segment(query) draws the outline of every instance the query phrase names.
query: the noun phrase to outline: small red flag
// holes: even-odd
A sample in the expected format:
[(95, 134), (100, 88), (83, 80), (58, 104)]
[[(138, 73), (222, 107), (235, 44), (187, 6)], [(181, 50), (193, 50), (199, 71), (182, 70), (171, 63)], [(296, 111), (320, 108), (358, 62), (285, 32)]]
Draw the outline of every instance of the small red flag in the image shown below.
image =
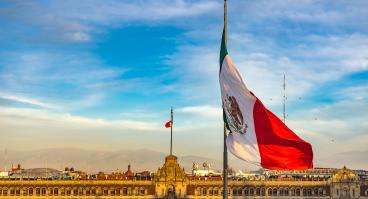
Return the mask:
[(170, 128), (171, 126), (171, 121), (168, 121), (165, 125), (166, 128)]

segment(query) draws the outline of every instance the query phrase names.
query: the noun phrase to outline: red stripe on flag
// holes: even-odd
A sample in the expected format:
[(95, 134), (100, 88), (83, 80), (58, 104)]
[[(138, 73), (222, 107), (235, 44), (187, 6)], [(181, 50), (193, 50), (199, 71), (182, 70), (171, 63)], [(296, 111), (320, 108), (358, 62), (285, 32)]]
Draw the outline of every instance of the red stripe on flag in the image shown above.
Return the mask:
[(253, 112), (255, 129), (259, 150), (261, 157), (261, 164), (264, 168), (276, 170), (299, 170), (308, 169), (313, 167), (313, 153), (311, 145), (300, 138), (292, 131), (276, 116), (271, 112), (265, 108), (261, 101), (258, 98), (255, 103)]

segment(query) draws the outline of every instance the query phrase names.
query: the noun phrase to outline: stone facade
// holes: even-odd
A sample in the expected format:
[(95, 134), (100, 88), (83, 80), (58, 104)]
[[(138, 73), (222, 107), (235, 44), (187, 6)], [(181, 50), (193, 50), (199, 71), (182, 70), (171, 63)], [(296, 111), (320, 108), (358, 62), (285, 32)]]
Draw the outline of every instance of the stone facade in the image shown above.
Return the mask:
[[(124, 179), (118, 178), (114, 180), (110, 179), (99, 179), (89, 180), (85, 179), (71, 180), (0, 180), (0, 198), (83, 198), (87, 199), (106, 198), (198, 198), (196, 199), (222, 198), (222, 193), (223, 189), (221, 176), (213, 176), (199, 177), (187, 175), (184, 170), (179, 164), (176, 156), (170, 155), (165, 158), (165, 163), (162, 168), (159, 168), (152, 178), (128, 178)], [(368, 181), (359, 177), (357, 173), (344, 167), (331, 175), (331, 177), (325, 177), (321, 175), (314, 175), (310, 178), (293, 178), (280, 175), (280, 178), (267, 178), (263, 177), (251, 179), (237, 178), (229, 179), (228, 183), (229, 189), (229, 198), (295, 198), (299, 199), (303, 198), (336, 199), (368, 199)]]

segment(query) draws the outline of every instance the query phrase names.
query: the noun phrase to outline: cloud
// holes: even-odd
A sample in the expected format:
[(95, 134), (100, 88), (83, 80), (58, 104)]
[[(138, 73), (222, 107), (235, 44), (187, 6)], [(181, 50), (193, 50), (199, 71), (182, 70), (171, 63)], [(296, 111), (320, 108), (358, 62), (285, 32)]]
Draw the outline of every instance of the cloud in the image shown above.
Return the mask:
[(102, 2), (98, 1), (81, 2), (69, 1), (57, 2), (59, 1), (47, 2), (42, 2), (38, 1), (30, 2), (24, 2), (20, 1), (14, 2), (9, 2), (7, 6), (0, 10), (0, 15), (5, 19), (14, 23), (19, 24), (25, 28), (36, 28), (41, 31), (36, 34), (32, 34), (22, 35), (20, 38), (27, 41), (42, 42), (52, 42), (81, 43), (91, 41), (95, 34), (103, 33), (106, 27), (116, 26), (120, 26), (132, 23), (133, 22), (154, 23), (170, 20), (174, 22), (178, 19), (189, 18), (206, 14), (210, 14), (221, 7), (220, 3), (213, 1), (206, 0), (198, 1), (169, 0), (159, 1), (152, 0), (127, 2), (111, 0)]
[[(275, 30), (283, 32), (291, 31), (309, 31), (309, 28), (302, 28), (306, 25), (312, 26), (317, 32), (321, 25), (329, 29), (330, 33), (336, 31), (342, 28), (359, 29), (367, 30), (366, 28), (367, 22), (359, 19), (366, 18), (368, 14), (363, 8), (368, 4), (364, 1), (352, 1), (348, 2), (344, 1), (335, 1), (332, 3), (324, 1), (309, 1), (311, 0), (291, 1), (277, 0), (270, 2), (266, 0), (260, 0), (262, 1), (250, 2), (237, 2), (237, 4), (229, 4), (230, 9), (233, 9), (228, 13), (236, 13), (238, 21), (249, 24), (252, 27), (258, 29), (260, 23), (266, 25), (273, 24), (265, 29), (273, 31)], [(281, 26), (285, 30), (279, 29)]]
[(28, 104), (37, 106), (43, 108), (52, 109), (56, 109), (56, 107), (57, 106), (53, 105), (39, 101), (35, 99), (22, 97), (15, 96), (2, 94), (0, 92), (0, 98), (4, 99), (18, 102)]
[(67, 52), (61, 51), (35, 51), (31, 52), (6, 52), (0, 53), (1, 60), (0, 63), (0, 80), (2, 84), (0, 88), (1, 92), (5, 93), (7, 98), (44, 107), (68, 110), (90, 107), (99, 103), (108, 95), (115, 91), (121, 91), (133, 86), (137, 85), (137, 80), (131, 79), (122, 79), (121, 77), (127, 69), (111, 66), (107, 66), (100, 60), (92, 55), (87, 53)]
[(52, 112), (48, 110), (43, 109), (21, 108), (16, 108), (0, 107), (0, 116), (3, 120), (2, 125), (15, 124), (19, 123), (19, 122), (23, 125), (37, 126), (42, 125), (54, 126), (56, 128), (61, 125), (66, 126), (70, 128), (76, 128), (80, 129), (89, 128), (114, 128), (121, 129), (142, 130), (149, 131), (162, 129), (161, 126), (156, 123), (150, 122), (137, 121), (129, 120), (109, 120), (97, 118), (91, 118), (72, 115), (68, 113), (58, 112)]
[(175, 111), (177, 111), (181, 113), (186, 113), (200, 116), (204, 119), (209, 118), (221, 118), (222, 114), (222, 110), (221, 107), (215, 107), (207, 105), (202, 105), (204, 106), (192, 106), (179, 108)]

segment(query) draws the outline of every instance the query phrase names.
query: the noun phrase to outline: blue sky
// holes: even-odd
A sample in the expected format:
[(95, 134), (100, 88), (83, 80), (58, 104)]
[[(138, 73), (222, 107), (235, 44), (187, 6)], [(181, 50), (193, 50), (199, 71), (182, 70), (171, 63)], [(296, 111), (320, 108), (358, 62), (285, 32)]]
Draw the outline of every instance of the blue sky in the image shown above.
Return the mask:
[[(168, 131), (162, 126), (169, 118), (169, 110), (172, 105), (175, 109), (174, 150), (177, 154), (190, 154), (221, 158), (221, 135), (222, 128), (218, 78), (218, 59), (223, 13), (222, 1), (149, 0), (145, 1), (68, 1), (0, 1), (0, 146), (12, 149), (26, 149), (68, 147), (109, 150), (148, 148), (160, 151), (168, 151)], [(366, 1), (313, 1), (309, 0), (293, 1), (249, 1), (231, 0), (228, 6), (229, 51), (249, 87), (276, 115), (282, 115), (282, 77), (285, 72), (287, 79), (287, 124), (299, 135), (312, 143), (317, 159), (329, 158), (336, 153), (367, 150), (368, 130), (368, 49), (368, 14)]]

